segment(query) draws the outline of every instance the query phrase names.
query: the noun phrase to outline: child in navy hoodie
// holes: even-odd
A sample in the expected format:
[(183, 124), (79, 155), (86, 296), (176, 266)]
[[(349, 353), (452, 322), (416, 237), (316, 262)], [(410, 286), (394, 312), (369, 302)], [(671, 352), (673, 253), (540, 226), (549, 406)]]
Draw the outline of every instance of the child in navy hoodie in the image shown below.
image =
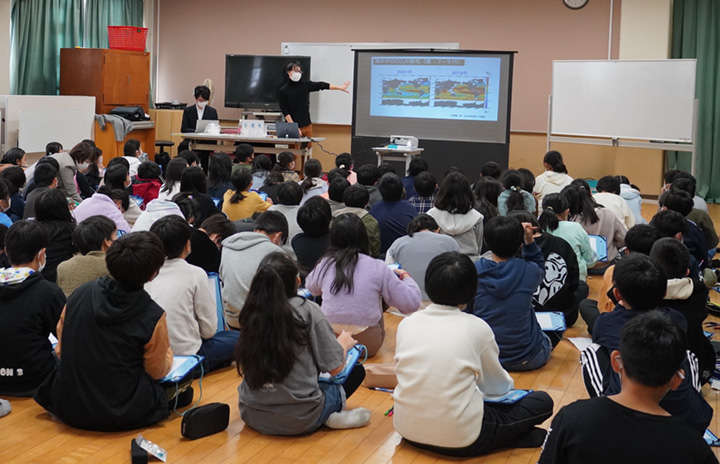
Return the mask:
[[(478, 274), (478, 287), (472, 309), (473, 313), (489, 324), (493, 331), (500, 351), (499, 358), (502, 366), (509, 371), (527, 371), (540, 368), (548, 361), (552, 348), (550, 338), (543, 333), (536, 319), (532, 302), (534, 292), (542, 281), (545, 273), (544, 260), (540, 247), (534, 242), (532, 225), (528, 223), (520, 223), (517, 219), (501, 216), (497, 216), (488, 221), (485, 227), (484, 238), (492, 253), (491, 259), (481, 259), (475, 263)], [(522, 259), (513, 257), (522, 245)]]

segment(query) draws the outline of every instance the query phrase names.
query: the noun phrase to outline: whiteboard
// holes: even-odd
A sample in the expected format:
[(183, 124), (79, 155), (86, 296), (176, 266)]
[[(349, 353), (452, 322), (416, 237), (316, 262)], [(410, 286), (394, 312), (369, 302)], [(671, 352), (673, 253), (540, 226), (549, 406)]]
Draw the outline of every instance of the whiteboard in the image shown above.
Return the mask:
[[(281, 47), (281, 55), (311, 56), (311, 74), (310, 79), (316, 81), (323, 81), (336, 85), (341, 85), (347, 81), (352, 81), (354, 73), (354, 49), (459, 49), (459, 43), (292, 43), (282, 42)], [(312, 92), (310, 99), (310, 113), (313, 122), (319, 124), (351, 125), (352, 121), (352, 108), (353, 96), (352, 82), (349, 88), (349, 94), (337, 91), (328, 91)]]
[(686, 60), (601, 61), (554, 61), (551, 106), (551, 135), (592, 136), (648, 140), (689, 142), (693, 141), (696, 59)]
[(91, 110), (19, 110), (18, 145), (27, 152), (45, 152), (45, 145), (50, 141), (58, 142), (68, 150), (83, 139), (93, 139), (92, 135), (95, 111), (93, 107)]

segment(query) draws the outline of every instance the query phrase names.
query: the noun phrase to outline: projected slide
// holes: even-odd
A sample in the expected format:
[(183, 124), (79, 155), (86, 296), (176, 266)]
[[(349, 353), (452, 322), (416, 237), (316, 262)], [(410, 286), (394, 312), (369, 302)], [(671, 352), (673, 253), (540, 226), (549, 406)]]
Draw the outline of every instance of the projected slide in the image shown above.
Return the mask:
[(452, 119), (497, 121), (498, 117), (500, 71), (501, 59), (493, 57), (462, 57), (458, 58), (416, 57), (372, 57), (370, 116), (437, 119)]

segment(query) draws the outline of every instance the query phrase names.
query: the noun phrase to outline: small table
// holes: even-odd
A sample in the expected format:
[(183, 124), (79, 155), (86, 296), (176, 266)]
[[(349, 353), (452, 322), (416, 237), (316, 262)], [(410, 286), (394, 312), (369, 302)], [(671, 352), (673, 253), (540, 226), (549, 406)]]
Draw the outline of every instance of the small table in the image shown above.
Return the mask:
[(418, 155), (424, 151), (424, 148), (411, 148), (401, 147), (397, 148), (381, 147), (371, 147), (377, 156), (378, 160), (378, 166), (382, 164), (385, 161), (405, 161), (405, 173), (407, 173), (412, 157)]

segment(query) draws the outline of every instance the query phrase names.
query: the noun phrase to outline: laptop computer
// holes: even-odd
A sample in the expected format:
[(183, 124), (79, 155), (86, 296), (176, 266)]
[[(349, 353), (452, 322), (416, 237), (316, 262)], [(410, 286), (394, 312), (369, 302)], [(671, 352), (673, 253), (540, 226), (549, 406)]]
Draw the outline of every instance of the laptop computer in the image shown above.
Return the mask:
[(278, 138), (300, 138), (299, 128), (298, 123), (278, 122), (275, 123), (276, 129), (276, 133)]
[(204, 133), (206, 129), (206, 128), (210, 123), (214, 123), (219, 124), (219, 120), (197, 120), (196, 125), (196, 133)]

